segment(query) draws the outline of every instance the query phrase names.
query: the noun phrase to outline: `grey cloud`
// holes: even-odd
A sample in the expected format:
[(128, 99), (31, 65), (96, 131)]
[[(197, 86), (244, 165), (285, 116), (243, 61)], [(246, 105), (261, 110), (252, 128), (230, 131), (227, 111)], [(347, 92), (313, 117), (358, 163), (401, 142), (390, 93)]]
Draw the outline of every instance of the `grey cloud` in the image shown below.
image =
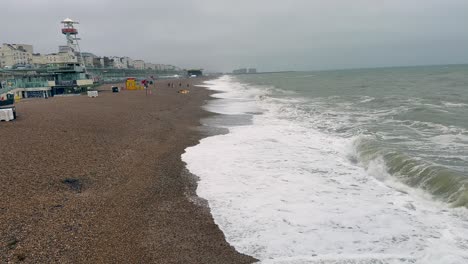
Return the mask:
[(0, 42), (33, 44), (37, 53), (56, 52), (57, 46), (64, 43), (64, 38), (60, 34), (60, 22), (65, 16), (80, 21), (79, 29), (82, 49), (100, 55), (128, 56), (156, 63), (170, 63), (185, 67), (201, 67), (209, 70), (228, 71), (234, 68), (252, 66), (266, 71), (275, 70), (299, 70), (426, 64), (468, 63), (468, 36), (464, 27), (468, 24), (468, 1), (456, 0), (298, 0), (282, 1), (250, 0), (225, 1), (219, 0), (152, 1), (136, 0), (130, 1), (90, 0), (70, 1), (48, 0), (33, 0), (29, 1), (5, 1), (2, 5), (0, 20)]

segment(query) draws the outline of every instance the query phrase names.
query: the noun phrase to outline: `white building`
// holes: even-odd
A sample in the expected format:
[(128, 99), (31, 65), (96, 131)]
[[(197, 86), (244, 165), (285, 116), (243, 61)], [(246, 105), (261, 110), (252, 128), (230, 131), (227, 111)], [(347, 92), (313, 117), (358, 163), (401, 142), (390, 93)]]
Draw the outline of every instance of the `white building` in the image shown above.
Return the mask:
[(26, 44), (4, 44), (0, 48), (0, 67), (4, 68), (5, 67), (12, 67), (16, 65), (22, 65), (31, 64), (32, 60), (33, 46)]
[(145, 69), (145, 62), (142, 60), (134, 60), (133, 63), (133, 65), (135, 69), (139, 69), (141, 70)]
[(118, 69), (124, 69), (128, 68), (128, 66), (127, 61), (122, 58), (123, 57), (112, 56), (108, 58), (112, 60), (112, 67)]
[[(82, 52), (81, 55), (83, 59), (84, 63), (86, 67), (94, 67), (94, 59), (98, 57), (97, 56), (91, 53), (86, 52)], [(78, 57), (78, 58), (81, 64), (81, 58)]]
[(122, 59), (124, 60), (127, 65), (128, 68), (133, 68), (134, 66), (134, 60), (129, 57), (123, 57)]
[(48, 64), (47, 63), (47, 57), (44, 55), (37, 53), (32, 55), (32, 64), (35, 66), (39, 66)]
[(126, 69), (131, 67), (132, 64), (133, 66), (133, 60), (131, 58), (127, 57), (121, 57), (120, 60), (122, 64), (123, 64)]
[(157, 64), (156, 67), (157, 70), (164, 71), (174, 70), (178, 69), (176, 67), (172, 65), (162, 64)]
[(104, 62), (104, 58), (100, 57), (95, 57), (97, 58), (93, 58), (93, 67), (102, 68), (105, 66)]
[(86, 67), (94, 67), (94, 58), (89, 56), (85, 56), (84, 58), (83, 56), (84, 63)]
[(145, 69), (157, 70), (155, 69), (157, 69), (157, 65), (152, 63), (145, 63)]
[(46, 56), (47, 64), (59, 64), (74, 63), (78, 63), (78, 59), (76, 55), (72, 53), (54, 53), (45, 55)]

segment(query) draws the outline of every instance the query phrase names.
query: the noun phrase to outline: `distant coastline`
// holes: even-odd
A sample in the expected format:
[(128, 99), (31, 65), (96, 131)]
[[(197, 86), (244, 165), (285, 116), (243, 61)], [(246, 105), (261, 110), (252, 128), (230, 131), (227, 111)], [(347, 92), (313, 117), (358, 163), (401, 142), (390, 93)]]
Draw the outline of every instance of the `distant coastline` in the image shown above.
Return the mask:
[(303, 72), (316, 72), (339, 71), (354, 71), (363, 70), (384, 69), (407, 68), (418, 68), (423, 67), (427, 68), (440, 67), (459, 67), (468, 66), (468, 61), (467, 63), (453, 64), (438, 64), (418, 65), (388, 66), (368, 67), (346, 68), (325, 69), (307, 70), (290, 70), (274, 71), (270, 71), (251, 73), (236, 74), (232, 73), (225, 73), (228, 75), (242, 75), (263, 74), (273, 74), (280, 73)]

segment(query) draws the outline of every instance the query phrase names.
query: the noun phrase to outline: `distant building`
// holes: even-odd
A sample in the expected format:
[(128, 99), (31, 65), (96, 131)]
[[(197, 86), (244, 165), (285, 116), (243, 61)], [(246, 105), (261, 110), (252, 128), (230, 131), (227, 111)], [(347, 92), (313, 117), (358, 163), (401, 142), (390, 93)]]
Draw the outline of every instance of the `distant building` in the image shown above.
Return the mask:
[(106, 68), (112, 68), (113, 66), (113, 60), (106, 56), (104, 56), (103, 59), (103, 67)]
[(157, 67), (158, 70), (163, 71), (164, 71), (168, 70), (167, 65), (163, 64), (158, 64)]
[(103, 68), (104, 66), (104, 59), (101, 57), (97, 57), (93, 58), (93, 67), (99, 68)]
[(246, 68), (243, 68), (235, 70), (234, 69), (233, 74), (245, 74), (247, 73), (247, 69)]
[(121, 58), (121, 62), (125, 67), (126, 68), (132, 68), (133, 64), (133, 60), (131, 58), (127, 57), (121, 57), (120, 60)]
[(239, 69), (233, 70), (233, 74), (253, 74), (257, 73), (257, 72), (256, 68), (243, 68)]
[(47, 57), (44, 55), (38, 53), (34, 53), (32, 57), (32, 63), (35, 67), (39, 67), (43, 65), (47, 65)]
[(111, 67), (113, 68), (120, 69), (124, 69), (128, 68), (128, 65), (127, 65), (122, 62), (122, 57), (112, 56), (108, 58), (112, 61)]
[(0, 67), (2, 68), (7, 67), (11, 67), (19, 65), (23, 65), (32, 64), (33, 54), (32, 56), (33, 50), (33, 46), (26, 44), (3, 44), (0, 48)]
[(3, 44), (0, 48), (0, 67), (3, 68), (7, 67), (14, 68), (23, 65), (27, 67), (36, 67), (40, 68), (50, 64), (55, 66), (67, 64), (77, 64), (92, 68), (103, 68), (126, 69), (152, 70), (164, 72), (185, 71), (178, 67), (167, 64), (158, 64), (142, 61), (144, 60), (134, 60), (129, 57), (120, 57), (116, 56), (106, 57), (100, 57), (88, 52), (84, 52), (80, 53), (75, 51), (71, 45), (62, 45), (58, 47), (58, 52), (56, 53), (47, 54), (33, 53), (33, 46), (26, 44)]
[(28, 53), (33, 53), (33, 45), (27, 44), (10, 44), (14, 47), (19, 50), (22, 50)]
[(157, 69), (157, 65), (152, 63), (145, 63), (145, 69), (155, 70)]
[(52, 65), (65, 64), (74, 63), (78, 63), (78, 58), (74, 53), (70, 53), (66, 52), (68, 53), (54, 53), (45, 55), (47, 63), (48, 64)]
[(139, 69), (141, 70), (145, 69), (145, 62), (142, 60), (134, 60), (133, 63), (133, 65), (135, 69)]
[(78, 56), (69, 50), (67, 46), (59, 46), (59, 52), (50, 54), (44, 55), (37, 53), (33, 53), (33, 46), (25, 44), (3, 44), (0, 49), (0, 63), (2, 68), (7, 67), (14, 67), (24, 65), (32, 65), (36, 67), (40, 67), (44, 65), (53, 65), (73, 63), (78, 63)]
[[(95, 67), (94, 60), (97, 56), (91, 53), (87, 52), (82, 52), (81, 55), (83, 59), (85, 67)], [(80, 62), (81, 64), (81, 58), (79, 58)]]
[(163, 64), (156, 64), (155, 67), (156, 65), (156, 70), (161, 71), (162, 71), (163, 67)]

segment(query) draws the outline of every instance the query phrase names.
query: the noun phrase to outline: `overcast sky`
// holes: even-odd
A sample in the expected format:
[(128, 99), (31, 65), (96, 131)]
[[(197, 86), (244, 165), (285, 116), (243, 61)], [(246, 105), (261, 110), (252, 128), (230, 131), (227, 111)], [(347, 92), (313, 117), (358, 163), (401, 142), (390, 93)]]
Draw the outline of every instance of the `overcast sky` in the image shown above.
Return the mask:
[(468, 0), (166, 0), (162, 1), (156, 0), (46, 0), (10, 1), (2, 0), (0, 15), (0, 42), (33, 44), (36, 52), (43, 53), (56, 52), (59, 45), (65, 45), (65, 39), (60, 33), (60, 21), (67, 17), (79, 21), (78, 27), (82, 50), (101, 56), (128, 56), (150, 62), (172, 64), (183, 67), (199, 67), (213, 71), (230, 71), (235, 68), (246, 67), (255, 67), (262, 71), (291, 70), (309, 70), (410, 65), (468, 63)]

